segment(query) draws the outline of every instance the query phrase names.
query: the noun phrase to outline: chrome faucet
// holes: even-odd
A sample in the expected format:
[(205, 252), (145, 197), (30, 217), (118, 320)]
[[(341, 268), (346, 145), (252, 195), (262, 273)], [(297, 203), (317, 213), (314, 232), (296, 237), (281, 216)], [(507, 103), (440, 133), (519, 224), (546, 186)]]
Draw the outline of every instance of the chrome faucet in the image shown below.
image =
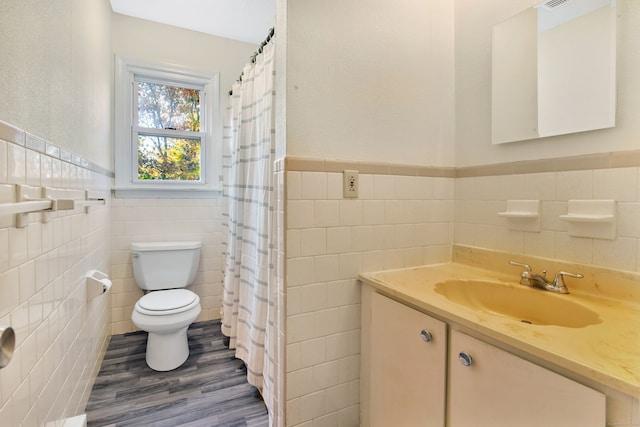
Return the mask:
[(532, 287), (535, 286), (555, 293), (568, 294), (569, 291), (564, 281), (564, 276), (579, 278), (585, 277), (581, 274), (578, 274), (561, 271), (555, 274), (553, 281), (546, 280), (546, 270), (543, 270), (542, 275), (533, 273), (530, 265), (516, 262), (514, 261), (509, 261), (511, 265), (522, 267), (524, 268), (520, 276), (520, 284)]

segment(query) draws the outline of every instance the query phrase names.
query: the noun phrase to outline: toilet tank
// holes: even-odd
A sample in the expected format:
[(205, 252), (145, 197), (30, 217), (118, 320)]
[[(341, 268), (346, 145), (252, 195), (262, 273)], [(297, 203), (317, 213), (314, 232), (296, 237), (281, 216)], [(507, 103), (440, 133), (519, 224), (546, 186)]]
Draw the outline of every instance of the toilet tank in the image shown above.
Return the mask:
[(140, 288), (147, 290), (154, 290), (183, 288), (191, 284), (197, 274), (200, 256), (201, 241), (182, 241), (180, 242), (140, 242), (131, 244), (133, 273), (137, 284)]

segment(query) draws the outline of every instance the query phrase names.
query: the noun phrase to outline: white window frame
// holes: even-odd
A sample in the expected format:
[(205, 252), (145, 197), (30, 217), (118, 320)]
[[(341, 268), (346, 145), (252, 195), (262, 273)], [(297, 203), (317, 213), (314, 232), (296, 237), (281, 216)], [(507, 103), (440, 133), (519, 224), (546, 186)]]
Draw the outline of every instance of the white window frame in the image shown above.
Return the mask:
[[(220, 188), (219, 177), (221, 173), (221, 119), (219, 97), (219, 73), (207, 72), (171, 65), (144, 62), (116, 56), (115, 85), (115, 187), (116, 197), (162, 197), (162, 192), (166, 193), (166, 197), (202, 197), (204, 192), (219, 194)], [(135, 77), (141, 77), (147, 80), (202, 89), (201, 101), (202, 132), (192, 134), (201, 138), (201, 178), (197, 181), (184, 181), (138, 180), (137, 170), (138, 153), (137, 130), (137, 112), (133, 108), (136, 103), (137, 92), (135, 88)], [(178, 131), (162, 130), (163, 135), (175, 133), (175, 137), (182, 137), (185, 133)]]

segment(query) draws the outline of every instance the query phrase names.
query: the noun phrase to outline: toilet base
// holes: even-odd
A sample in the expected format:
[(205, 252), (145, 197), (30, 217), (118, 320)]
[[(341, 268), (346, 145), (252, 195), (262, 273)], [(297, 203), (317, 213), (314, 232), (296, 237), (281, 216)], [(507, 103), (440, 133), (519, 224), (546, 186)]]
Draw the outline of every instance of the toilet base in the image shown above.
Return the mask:
[(149, 332), (148, 335), (146, 353), (146, 363), (152, 369), (158, 371), (169, 371), (180, 367), (187, 359), (189, 355), (187, 332), (188, 327), (184, 327), (176, 331), (168, 333), (159, 333)]

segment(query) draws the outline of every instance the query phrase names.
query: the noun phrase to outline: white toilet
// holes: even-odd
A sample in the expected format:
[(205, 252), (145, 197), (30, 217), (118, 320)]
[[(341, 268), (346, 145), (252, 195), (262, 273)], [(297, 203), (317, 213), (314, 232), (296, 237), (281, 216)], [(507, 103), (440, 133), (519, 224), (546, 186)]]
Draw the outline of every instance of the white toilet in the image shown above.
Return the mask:
[(146, 361), (150, 368), (157, 371), (169, 371), (181, 366), (189, 356), (187, 333), (188, 326), (195, 321), (201, 311), (200, 300), (197, 294), (184, 288), (192, 283), (197, 273), (200, 255), (201, 242), (195, 241), (183, 242), (147, 242), (131, 244), (133, 273), (138, 286), (148, 292), (137, 302), (132, 314), (132, 320), (135, 325), (148, 333)]

